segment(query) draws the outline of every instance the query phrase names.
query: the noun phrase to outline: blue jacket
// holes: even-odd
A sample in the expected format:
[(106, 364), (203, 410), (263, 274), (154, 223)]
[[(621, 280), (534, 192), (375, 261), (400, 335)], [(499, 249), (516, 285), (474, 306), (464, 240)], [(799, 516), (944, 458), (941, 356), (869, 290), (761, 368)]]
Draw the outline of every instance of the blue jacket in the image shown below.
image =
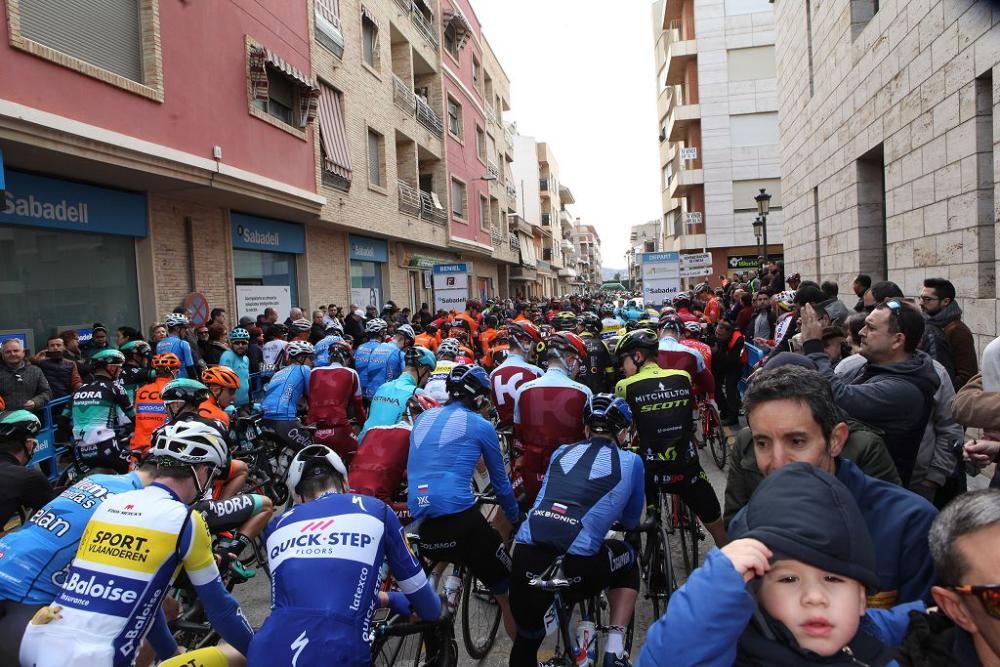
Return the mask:
[(374, 390), (369, 394), (366, 389), (369, 382), (369, 366), (372, 353), (381, 343), (378, 339), (372, 339), (363, 343), (357, 347), (354, 353), (354, 366), (359, 376), (359, 381), (365, 397), (370, 399), (374, 392)]
[[(649, 628), (644, 646), (639, 654), (635, 667), (731, 667), (737, 659), (737, 642), (751, 620), (756, 609), (755, 600), (747, 590), (743, 578), (736, 570), (729, 559), (714, 547), (708, 554), (705, 561), (671, 597), (665, 614)], [(886, 609), (868, 610), (860, 629), (891, 647), (900, 646), (909, 624), (908, 613), (925, 609), (921, 601)]]
[[(930, 588), (934, 581), (933, 562), (929, 551), (928, 536), (930, 527), (938, 511), (924, 498), (899, 486), (867, 476), (851, 461), (840, 458), (835, 475), (849, 490), (859, 506), (875, 547), (880, 587), (877, 594), (869, 598), (869, 606), (886, 608), (905, 602), (919, 600), (930, 601)], [(729, 535), (735, 539), (747, 532), (744, 508), (737, 513), (730, 524)]]

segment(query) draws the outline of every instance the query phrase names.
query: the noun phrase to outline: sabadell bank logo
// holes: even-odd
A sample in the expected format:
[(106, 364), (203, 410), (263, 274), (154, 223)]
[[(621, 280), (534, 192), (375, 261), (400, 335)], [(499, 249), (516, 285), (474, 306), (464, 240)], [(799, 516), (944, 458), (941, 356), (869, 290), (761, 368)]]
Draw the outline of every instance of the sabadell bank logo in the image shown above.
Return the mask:
[(245, 243), (265, 246), (276, 247), (280, 247), (280, 234), (276, 232), (263, 232), (247, 227), (241, 225), (237, 227), (237, 234)]

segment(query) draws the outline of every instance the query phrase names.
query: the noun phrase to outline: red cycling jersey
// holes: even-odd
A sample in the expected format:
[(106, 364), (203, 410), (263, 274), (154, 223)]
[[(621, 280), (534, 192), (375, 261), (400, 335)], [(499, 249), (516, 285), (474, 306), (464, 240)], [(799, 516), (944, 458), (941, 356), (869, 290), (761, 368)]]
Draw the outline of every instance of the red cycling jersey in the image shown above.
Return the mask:
[(498, 414), (498, 426), (509, 428), (514, 425), (514, 414), (516, 395), (521, 386), (532, 380), (537, 379), (541, 374), (540, 369), (527, 363), (521, 357), (511, 356), (490, 374), (490, 380), (493, 402)]
[(399, 489), (405, 478), (408, 455), (411, 426), (403, 421), (391, 426), (374, 426), (368, 429), (357, 453), (350, 465), (348, 476), (351, 488), (356, 493), (373, 496), (390, 505), (404, 524), (409, 522), (409, 513), (405, 498), (400, 502), (393, 502), (393, 497)]
[(352, 405), (359, 423), (363, 423), (366, 418), (358, 376), (354, 369), (338, 365), (318, 368), (311, 372), (309, 384), (309, 409), (306, 424), (315, 424), (319, 427), (314, 436), (314, 443), (328, 445), (342, 457), (352, 457), (358, 446), (355, 434), (348, 415), (348, 404)]
[[(710, 346), (699, 340), (687, 338), (679, 341), (682, 345), (692, 348), (699, 353), (704, 361), (706, 373), (709, 373), (712, 366), (712, 352)], [(700, 385), (695, 381), (692, 385), (692, 392), (695, 396), (699, 396), (708, 392)]]

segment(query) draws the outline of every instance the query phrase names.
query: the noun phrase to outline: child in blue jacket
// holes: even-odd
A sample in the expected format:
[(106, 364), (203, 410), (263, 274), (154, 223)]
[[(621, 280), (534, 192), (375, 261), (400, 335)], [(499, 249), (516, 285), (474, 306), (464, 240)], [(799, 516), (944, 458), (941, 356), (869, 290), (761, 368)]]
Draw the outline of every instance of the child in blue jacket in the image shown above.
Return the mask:
[(722, 549), (712, 549), (704, 563), (670, 599), (666, 614), (650, 628), (636, 667), (718, 667), (735, 665), (774, 666), (834, 665), (879, 667), (897, 664), (892, 656), (906, 631), (910, 610), (924, 610), (922, 601), (866, 613), (866, 590), (878, 587), (874, 549), (863, 518), (851, 494), (834, 476), (805, 463), (792, 463), (766, 478), (752, 497), (746, 509), (746, 532)]

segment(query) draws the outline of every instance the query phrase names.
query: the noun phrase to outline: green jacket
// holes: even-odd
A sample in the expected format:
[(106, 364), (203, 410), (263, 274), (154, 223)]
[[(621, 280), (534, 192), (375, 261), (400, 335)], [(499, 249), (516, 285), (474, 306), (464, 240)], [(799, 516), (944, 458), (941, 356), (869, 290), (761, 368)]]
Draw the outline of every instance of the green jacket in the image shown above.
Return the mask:
[[(763, 479), (763, 475), (757, 466), (750, 428), (746, 427), (737, 432), (735, 444), (730, 456), (725, 494), (724, 519), (726, 527), (740, 509), (747, 504), (752, 494)], [(866, 475), (900, 485), (901, 481), (892, 459), (881, 436), (875, 431), (860, 422), (848, 419), (849, 435), (840, 457), (852, 460)]]

